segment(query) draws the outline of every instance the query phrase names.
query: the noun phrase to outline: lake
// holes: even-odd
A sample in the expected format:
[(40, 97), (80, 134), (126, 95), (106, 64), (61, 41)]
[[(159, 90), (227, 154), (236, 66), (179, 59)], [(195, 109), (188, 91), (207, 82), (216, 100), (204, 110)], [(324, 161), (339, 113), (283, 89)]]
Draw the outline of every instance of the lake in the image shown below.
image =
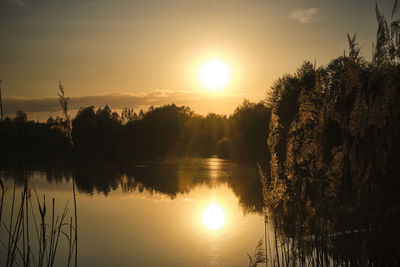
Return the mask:
[[(67, 201), (69, 206), (68, 218), (73, 215), (73, 178), (77, 187), (78, 239), (78, 264), (83, 266), (248, 266), (248, 253), (252, 254), (259, 240), (264, 237), (264, 218), (262, 214), (262, 201), (261, 186), (256, 166), (251, 166), (217, 158), (178, 159), (135, 163), (102, 164), (78, 165), (51, 164), (44, 166), (30, 166), (3, 168), (0, 175), (7, 189), (5, 196), (3, 216), (7, 223), (10, 218), (14, 181), (18, 192), (22, 190), (25, 177), (29, 177), (32, 206), (37, 206), (35, 188), (40, 201), (45, 193), (49, 211), (51, 206), (51, 198), (55, 198), (56, 213), (61, 214)], [(60, 238), (55, 265), (65, 265), (68, 253), (68, 244), (65, 238)], [(7, 257), (6, 251), (1, 247), (0, 264), (4, 264)], [(2, 240), (6, 234), (3, 226), (0, 231)], [(31, 233), (32, 240), (37, 239), (35, 233)], [(36, 219), (40, 216), (37, 212)]]

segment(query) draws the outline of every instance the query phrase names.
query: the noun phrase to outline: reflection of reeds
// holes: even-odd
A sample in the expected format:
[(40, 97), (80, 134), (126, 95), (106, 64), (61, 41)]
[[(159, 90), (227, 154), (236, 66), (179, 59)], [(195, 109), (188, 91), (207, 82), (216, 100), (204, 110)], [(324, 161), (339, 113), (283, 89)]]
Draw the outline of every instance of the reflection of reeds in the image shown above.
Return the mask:
[[(378, 244), (370, 237), (386, 240), (381, 236), (387, 233), (377, 233), (372, 229), (355, 228), (352, 230), (345, 230), (339, 231), (331, 226), (328, 221), (318, 215), (315, 216), (315, 228), (311, 229), (301, 228), (305, 226), (303, 225), (295, 229), (291, 228), (295, 222), (291, 221), (289, 217), (279, 217), (282, 216), (275, 211), (271, 214), (272, 228), (267, 232), (267, 226), (268, 220), (265, 221), (265, 231), (268, 233), (265, 235), (266, 243), (265, 249), (268, 256), (266, 260), (266, 266), (277, 266), (281, 267), (292, 266), (373, 266), (398, 266), (397, 254), (392, 254), (384, 255), (380, 254)], [(386, 224), (392, 236), (396, 233), (395, 229), (391, 228)], [(269, 238), (269, 234), (272, 233), (271, 244)], [(390, 249), (391, 243), (386, 242), (390, 246), (384, 249)], [(296, 213), (296, 210), (291, 210), (290, 213)]]
[[(73, 188), (74, 206), (75, 224), (75, 232), (74, 230), (75, 236), (75, 243), (74, 241), (75, 247), (75, 266), (77, 266), (77, 260), (78, 248), (77, 250), (78, 242), (78, 237), (77, 232), (78, 234), (77, 216), (77, 212), (76, 197), (75, 180), (74, 178), (73, 180)], [(72, 221), (72, 218), (71, 219)]]
[(256, 267), (258, 263), (262, 263), (266, 261), (266, 256), (265, 252), (263, 248), (263, 243), (262, 239), (260, 239), (253, 253), (253, 255), (250, 255), (248, 252), (247, 254), (249, 258), (249, 267)]
[[(4, 248), (7, 255), (5, 266), (21, 265), (26, 266), (53, 266), (55, 261), (60, 240), (64, 235), (69, 244), (68, 267), (70, 264), (71, 254), (75, 254), (75, 267), (77, 264), (76, 256), (77, 252), (77, 234), (76, 201), (74, 201), (75, 217), (75, 227), (72, 223), (72, 216), (67, 223), (68, 207), (68, 202), (64, 207), (63, 212), (58, 216), (55, 210), (56, 206), (54, 197), (52, 200), (51, 211), (48, 211), (45, 195), (44, 194), (42, 203), (35, 189), (35, 193), (37, 202), (37, 208), (32, 202), (31, 192), (28, 183), (28, 179), (26, 176), (20, 202), (18, 202), (17, 197), (16, 182), (14, 182), (9, 225), (7, 225), (3, 219), (3, 210), (4, 198), (6, 190), (1, 180), (0, 181), (1, 190), (2, 194), (0, 200), (0, 231), (4, 227), (6, 232), (7, 244), (4, 240), (0, 240), (0, 244)], [(33, 218), (33, 224), (36, 235), (36, 240), (32, 243), (34, 239), (31, 235), (30, 230), (30, 222)], [(39, 213), (40, 216), (37, 221), (35, 214)], [(75, 200), (75, 189), (73, 191)], [(65, 229), (70, 230), (66, 232)]]
[(2, 194), (0, 200), (1, 201), (0, 204), (0, 232), (1, 230), (2, 214), (3, 208), (4, 198), (5, 190), (4, 185), (1, 179), (0, 180), (0, 185)]

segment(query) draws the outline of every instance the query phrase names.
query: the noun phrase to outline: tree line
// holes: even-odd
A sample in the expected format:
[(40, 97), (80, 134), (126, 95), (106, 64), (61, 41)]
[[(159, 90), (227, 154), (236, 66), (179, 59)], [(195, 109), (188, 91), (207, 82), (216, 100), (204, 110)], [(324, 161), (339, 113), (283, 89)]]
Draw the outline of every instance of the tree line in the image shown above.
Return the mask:
[(270, 111), (263, 102), (255, 103), (244, 100), (230, 116), (220, 115), (212, 113), (205, 116), (197, 114), (188, 107), (171, 104), (158, 107), (151, 107), (146, 110), (140, 110), (137, 114), (132, 108), (124, 108), (120, 114), (113, 112), (109, 106), (96, 109), (92, 106), (80, 108), (75, 117), (71, 120), (67, 112), (68, 101), (62, 89), (59, 99), (63, 109), (64, 117), (49, 118), (46, 123), (29, 121), (25, 112), (19, 110), (14, 118), (7, 117), (0, 122), (1, 156), (7, 158), (69, 158), (95, 160), (141, 159), (171, 157), (200, 156), (211, 156), (216, 155), (220, 157), (248, 161), (266, 162), (266, 143), (268, 124), (268, 119)]

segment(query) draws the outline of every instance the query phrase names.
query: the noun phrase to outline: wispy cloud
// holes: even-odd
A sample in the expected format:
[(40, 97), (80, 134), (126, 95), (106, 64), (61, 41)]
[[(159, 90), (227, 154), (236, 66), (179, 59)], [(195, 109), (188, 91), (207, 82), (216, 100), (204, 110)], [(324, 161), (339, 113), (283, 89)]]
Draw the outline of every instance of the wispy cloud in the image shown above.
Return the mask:
[(319, 10), (319, 8), (309, 8), (307, 9), (297, 9), (293, 11), (290, 15), (290, 18), (302, 24), (306, 24), (315, 21), (315, 18)]
[[(75, 97), (70, 97), (70, 108), (72, 117), (76, 113), (79, 108), (93, 105), (96, 108), (108, 105), (114, 110), (119, 111), (124, 107), (134, 108), (135, 112), (141, 109), (146, 109), (152, 105), (156, 106), (174, 103), (178, 105), (183, 105), (191, 107), (196, 113), (205, 114), (209, 112), (213, 112), (227, 115), (233, 112), (237, 105), (245, 98), (243, 95), (219, 96), (199, 91), (179, 91), (155, 90), (153, 91), (145, 92), (134, 94), (116, 94), (98, 95)], [(53, 116), (61, 115), (60, 108), (58, 101), (55, 97), (51, 98), (23, 99), (24, 98), (7, 98), (3, 99), (3, 107), (7, 116), (14, 116), (17, 110), (22, 110), (34, 116), (32, 118), (36, 119), (35, 114), (40, 114), (41, 120), (47, 119), (50, 115)]]
[(1, 2), (12, 5), (16, 5), (22, 7), (28, 7), (29, 5), (29, 0), (2, 0), (2, 1), (0, 0), (0, 2)]
[(16, 4), (20, 6), (24, 6), (27, 5), (27, 1), (25, 0), (15, 0)]

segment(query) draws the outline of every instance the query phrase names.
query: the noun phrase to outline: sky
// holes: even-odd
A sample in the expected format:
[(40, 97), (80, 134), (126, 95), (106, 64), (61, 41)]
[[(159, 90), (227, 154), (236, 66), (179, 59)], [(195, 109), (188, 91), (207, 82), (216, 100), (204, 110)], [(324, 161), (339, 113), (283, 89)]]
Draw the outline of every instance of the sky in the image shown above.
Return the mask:
[[(230, 114), (244, 98), (254, 101), (263, 100), (274, 81), (286, 73), (292, 73), (306, 60), (324, 65), (347, 49), (347, 33), (358, 34), (363, 55), (370, 60), (377, 27), (374, 7), (376, 3), (388, 19), (394, 1), (388, 0), (273, 0), (112, 0), (0, 0), (0, 77), (3, 81), (2, 88), (3, 104), (6, 114), (13, 114), (19, 109), (44, 118), (59, 112), (58, 102), (55, 98), (58, 91), (58, 80), (62, 81), (67, 96), (71, 97), (71, 108), (75, 110), (82, 106), (103, 106), (108, 103), (111, 108), (119, 110), (124, 106), (136, 109), (171, 103), (190, 106), (197, 113), (204, 114), (211, 112)], [(198, 71), (202, 64), (211, 59), (217, 59), (226, 63), (231, 71), (231, 79), (226, 87), (219, 92), (211, 92), (198, 81)]]

